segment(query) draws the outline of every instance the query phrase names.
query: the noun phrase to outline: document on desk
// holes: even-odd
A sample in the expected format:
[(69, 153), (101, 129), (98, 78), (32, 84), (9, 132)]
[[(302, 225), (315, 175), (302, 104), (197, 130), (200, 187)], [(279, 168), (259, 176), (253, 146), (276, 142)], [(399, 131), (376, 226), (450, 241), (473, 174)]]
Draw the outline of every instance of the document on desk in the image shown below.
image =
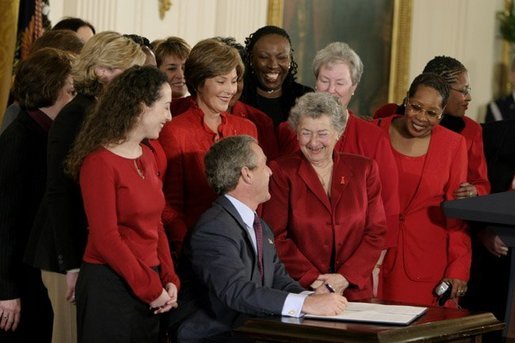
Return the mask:
[(342, 314), (334, 316), (304, 315), (306, 316), (303, 318), (342, 321), (344, 321), (390, 324), (401, 325), (408, 325), (427, 311), (426, 307), (391, 305), (376, 304), (372, 303), (353, 302), (349, 302), (345, 310)]

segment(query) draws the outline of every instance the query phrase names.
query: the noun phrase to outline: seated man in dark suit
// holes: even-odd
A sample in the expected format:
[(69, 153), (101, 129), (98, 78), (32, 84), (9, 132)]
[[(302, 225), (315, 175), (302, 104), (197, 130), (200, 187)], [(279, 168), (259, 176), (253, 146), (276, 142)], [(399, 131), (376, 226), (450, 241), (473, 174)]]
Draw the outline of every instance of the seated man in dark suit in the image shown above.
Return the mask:
[(194, 278), (195, 294), (199, 299), (200, 309), (186, 319), (178, 328), (178, 340), (187, 342), (198, 341), (230, 341), (231, 329), (243, 323), (246, 315), (282, 315), (298, 317), (305, 313), (324, 315), (333, 315), (343, 312), (347, 303), (344, 297), (335, 293), (318, 294), (306, 292), (301, 286), (288, 275), (276, 252), (273, 233), (265, 222), (259, 218), (255, 212), (258, 206), (269, 199), (268, 185), (271, 171), (266, 164), (266, 157), (256, 141), (248, 136), (233, 136), (224, 139), (213, 145), (205, 157), (206, 174), (210, 184), (219, 196), (210, 209), (203, 214), (187, 241), (184, 253)]

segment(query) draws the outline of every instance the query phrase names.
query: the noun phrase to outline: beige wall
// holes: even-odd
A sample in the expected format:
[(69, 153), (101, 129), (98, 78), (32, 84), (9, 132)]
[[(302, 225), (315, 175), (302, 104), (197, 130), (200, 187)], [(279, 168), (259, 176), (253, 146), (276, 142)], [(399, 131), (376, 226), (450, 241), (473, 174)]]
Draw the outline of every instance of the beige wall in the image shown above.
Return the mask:
[(494, 72), (496, 64), (500, 59), (500, 50), (501, 40), (496, 37), (498, 23), (495, 18), (496, 12), (503, 9), (504, 0), (413, 0), (413, 5), (410, 68), (410, 81), (423, 70), (426, 63), (433, 57), (439, 55), (448, 55), (461, 61), (468, 68), (472, 91), (472, 101), (467, 114), (472, 118), (481, 120), (484, 118), (485, 104), (489, 102), (496, 87)]
[(94, 24), (98, 31), (113, 30), (124, 33), (133, 33), (142, 35), (152, 40), (174, 35), (184, 38), (192, 45), (202, 39), (215, 36), (232, 36), (242, 43), (247, 35), (266, 24), (267, 6), (268, 0), (171, 0), (172, 5), (162, 21), (159, 17), (159, 0), (52, 0), (50, 18), (54, 24), (64, 16), (76, 16), (84, 18)]

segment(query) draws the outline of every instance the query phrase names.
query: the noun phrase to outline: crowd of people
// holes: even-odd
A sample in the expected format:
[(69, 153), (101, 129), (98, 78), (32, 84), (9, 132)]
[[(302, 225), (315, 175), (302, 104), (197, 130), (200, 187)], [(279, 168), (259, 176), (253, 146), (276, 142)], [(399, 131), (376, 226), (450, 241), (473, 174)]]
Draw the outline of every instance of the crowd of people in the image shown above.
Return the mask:
[[(78, 342), (158, 342), (165, 334), (177, 341), (231, 341), (231, 331), (250, 315), (279, 315), (299, 317), (305, 314), (332, 315), (344, 312), (348, 301), (382, 300), (425, 306), (465, 307), (493, 311), (502, 320), (503, 307), (489, 309), (479, 291), (467, 298), (468, 289), (475, 290), (482, 282), (476, 257), (486, 253), (506, 262), (509, 249), (490, 228), (473, 227), (461, 220), (446, 218), (439, 204), (446, 201), (490, 194), (490, 180), (496, 192), (513, 189), (515, 166), (484, 155), (482, 127), (464, 114), (472, 97), (466, 66), (450, 56), (435, 56), (410, 85), (402, 104), (385, 104), (370, 122), (348, 108), (366, 67), (356, 52), (345, 42), (333, 42), (317, 52), (312, 65), (316, 84), (306, 86), (296, 81), (297, 67), (290, 38), (286, 30), (272, 25), (259, 28), (241, 44), (229, 36), (204, 39), (192, 46), (178, 36), (153, 41), (141, 36), (106, 31), (97, 33), (92, 25), (78, 18), (67, 18), (36, 40), (29, 56), (17, 68), (12, 91), (14, 101), (7, 110), (0, 137), (0, 331), (1, 342), (51, 342), (53, 311), (60, 311), (42, 282), (41, 271), (61, 274), (66, 287), (65, 299), (76, 305)], [(443, 282), (451, 287), (450, 299), (442, 302), (436, 290)], [(503, 168), (502, 184), (496, 174), (497, 168)]]

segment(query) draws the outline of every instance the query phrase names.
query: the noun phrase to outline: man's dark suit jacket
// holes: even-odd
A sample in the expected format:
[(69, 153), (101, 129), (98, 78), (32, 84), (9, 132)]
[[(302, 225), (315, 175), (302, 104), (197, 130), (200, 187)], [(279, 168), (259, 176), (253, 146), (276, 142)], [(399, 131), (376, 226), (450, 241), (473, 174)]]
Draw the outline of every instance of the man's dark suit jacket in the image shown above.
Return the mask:
[[(503, 120), (515, 120), (515, 100), (513, 94), (510, 94), (495, 100), (495, 104), (496, 104), (499, 110)], [(485, 118), (485, 123), (493, 122), (499, 120), (495, 117), (490, 104), (487, 107), (487, 112)]]
[(483, 135), (484, 149), (488, 170), (488, 177), (491, 184), (491, 192), (495, 193), (509, 190), (515, 171), (515, 120), (507, 120), (483, 124)]
[(262, 316), (267, 315), (280, 315), (288, 293), (299, 293), (305, 290), (288, 275), (282, 263), (278, 258), (273, 240), (274, 236), (266, 223), (261, 221), (263, 228), (263, 254), (264, 280), (262, 285), (255, 251), (245, 225), (236, 209), (224, 195), (217, 198), (212, 207), (204, 213), (193, 230), (184, 251), (193, 275), (195, 287), (195, 295), (199, 298), (202, 309), (191, 316), (180, 326), (178, 337), (184, 339), (203, 338), (229, 332), (232, 328), (241, 324), (246, 315)]

